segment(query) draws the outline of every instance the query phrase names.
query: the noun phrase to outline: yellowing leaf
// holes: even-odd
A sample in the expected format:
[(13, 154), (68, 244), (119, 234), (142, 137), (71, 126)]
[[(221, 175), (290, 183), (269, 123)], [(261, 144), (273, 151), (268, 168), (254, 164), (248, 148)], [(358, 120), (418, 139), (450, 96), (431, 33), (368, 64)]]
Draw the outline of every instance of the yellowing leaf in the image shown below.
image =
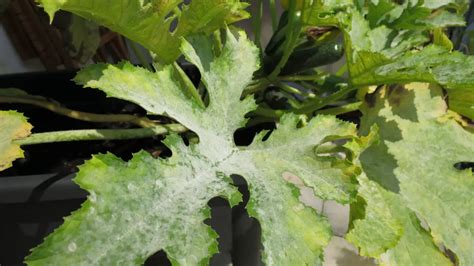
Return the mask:
[(11, 166), (13, 161), (19, 158), (23, 158), (23, 152), (18, 144), (16, 144), (12, 141), (26, 137), (30, 134), (32, 127), (27, 121), (25, 117), (21, 114), (14, 111), (0, 111), (0, 171), (5, 169)]
[[(369, 127), (375, 124), (379, 127), (381, 141), (363, 152), (360, 158), (363, 170), (372, 181), (379, 183), (378, 190), (384, 188), (392, 192), (379, 192), (387, 194), (386, 208), (396, 208), (391, 211), (394, 218), (399, 208), (405, 209), (405, 218), (395, 218), (405, 222), (405, 228), (398, 245), (388, 250), (390, 265), (403, 260), (403, 265), (418, 265), (417, 257), (406, 256), (406, 251), (400, 250), (410, 246), (421, 248), (415, 241), (427, 241), (415, 217), (420, 217), (427, 225), (433, 240), (432, 244), (423, 244), (425, 248), (435, 245), (442, 244), (455, 253), (461, 265), (473, 265), (472, 248), (474, 244), (474, 224), (470, 221), (474, 220), (474, 209), (472, 203), (474, 196), (474, 179), (471, 169), (459, 170), (454, 167), (458, 162), (474, 162), (474, 136), (446, 115), (447, 108), (441, 89), (437, 86), (424, 83), (413, 83), (403, 86), (399, 85), (387, 86), (368, 96), (361, 127), (362, 134), (368, 132)], [(414, 239), (406, 226), (423, 234), (418, 239)], [(442, 259), (427, 264), (445, 264)], [(362, 197), (367, 198), (368, 205), (371, 194), (363, 193)], [(408, 243), (403, 243), (403, 237), (407, 237)], [(383, 201), (378, 201), (371, 204), (383, 204)], [(374, 217), (368, 217), (364, 222), (368, 222)], [(440, 256), (431, 255), (432, 260)], [(367, 211), (374, 207), (367, 205)], [(389, 220), (388, 216), (380, 215)]]
[(406, 207), (404, 202), (398, 194), (386, 190), (375, 182), (369, 180), (364, 174), (358, 177), (359, 183), (359, 196), (364, 199), (366, 205), (364, 210), (365, 214), (361, 219), (354, 221), (353, 228), (346, 237), (351, 243), (360, 248), (361, 255), (377, 258), (382, 265), (452, 265), (448, 258), (444, 256), (437, 246), (436, 246), (428, 232), (421, 226), (419, 221), (415, 214)]
[(232, 206), (240, 201), (240, 196), (229, 177), (234, 174), (242, 175), (248, 183), (250, 198), (247, 208), (251, 216), (258, 219), (262, 229), (263, 261), (269, 265), (317, 265), (322, 263), (323, 250), (331, 238), (331, 228), (327, 220), (311, 208), (300, 202), (298, 188), (286, 180), (289, 175), (299, 177), (303, 184), (313, 188), (316, 195), (344, 203), (351, 202), (355, 191), (355, 176), (344, 171), (352, 164), (334, 158), (316, 156), (314, 149), (328, 139), (355, 138), (356, 126), (329, 116), (317, 116), (304, 127), (298, 127), (299, 117), (293, 114), (282, 117), (277, 128), (265, 142), (261, 133), (248, 148), (235, 146), (233, 133), (246, 122), (245, 114), (257, 107), (252, 96), (240, 100), (242, 92), (251, 81), (254, 71), (258, 68), (256, 47), (241, 33), (237, 38), (228, 31), (222, 50), (216, 55), (212, 41), (202, 36), (196, 36), (183, 43), (182, 50), (187, 59), (198, 67), (209, 95), (209, 106), (203, 109), (180, 90), (181, 83), (173, 80), (172, 69), (167, 67), (155, 74), (129, 64), (114, 66), (99, 65), (85, 69), (75, 78), (79, 83), (105, 91), (108, 95), (139, 103), (150, 113), (169, 115), (199, 135), (199, 144), (185, 145), (179, 136), (171, 135), (164, 142), (172, 150), (172, 157), (165, 159), (155, 159), (145, 152), (136, 153), (130, 161), (125, 162), (110, 154), (95, 156), (82, 166), (75, 181), (91, 194), (80, 210), (76, 211), (27, 258), (28, 265), (141, 265), (148, 256), (161, 249), (165, 251), (174, 265), (205, 265), (216, 251), (216, 234), (203, 221), (209, 217), (208, 201), (215, 197), (224, 197)]

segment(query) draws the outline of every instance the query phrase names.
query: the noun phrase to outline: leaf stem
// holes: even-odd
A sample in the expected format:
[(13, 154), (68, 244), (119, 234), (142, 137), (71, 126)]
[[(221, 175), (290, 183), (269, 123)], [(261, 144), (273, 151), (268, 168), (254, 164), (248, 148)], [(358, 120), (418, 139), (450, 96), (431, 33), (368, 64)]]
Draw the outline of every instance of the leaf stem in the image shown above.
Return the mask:
[(186, 74), (179, 65), (175, 62), (172, 65), (177, 75), (176, 75), (179, 80), (181, 84), (184, 88), (185, 90), (184, 92), (186, 93), (196, 101), (201, 108), (205, 108), (205, 105), (200, 95), (199, 96), (199, 92)]
[(108, 140), (145, 138), (165, 134), (171, 132), (183, 132), (187, 130), (185, 127), (179, 124), (170, 124), (166, 125), (157, 125), (152, 128), (124, 129), (96, 129), (74, 130), (59, 131), (40, 133), (33, 134), (26, 138), (14, 141), (16, 144), (23, 145), (30, 145), (48, 143), (74, 141)]
[(279, 76), (278, 78), (279, 80), (294, 81), (312, 81), (318, 79), (328, 74), (326, 73), (317, 73), (319, 74), (311, 75), (301, 75), (283, 76)]
[(273, 83), (268, 79), (266, 78), (262, 78), (257, 80), (255, 80), (257, 81), (247, 86), (247, 88), (243, 91), (242, 96), (243, 97), (247, 96), (247, 95), (255, 93), (265, 88), (271, 84)]
[(73, 110), (67, 108), (60, 105), (59, 103), (35, 97), (29, 96), (21, 96), (17, 97), (9, 96), (0, 96), (0, 103), (20, 103), (29, 104), (41, 107), (51, 111), (74, 119), (91, 122), (96, 122), (127, 123), (131, 123), (137, 125), (141, 127), (152, 127), (156, 126), (156, 123), (146, 117), (139, 117), (134, 115), (126, 114), (98, 114)]
[(362, 104), (362, 102), (353, 102), (355, 103), (351, 103), (337, 107), (324, 109), (322, 110), (317, 111), (317, 114), (324, 114), (337, 115), (346, 113), (358, 110)]
[(347, 64), (343, 64), (335, 74), (337, 76), (342, 77), (348, 70), (348, 66)]
[(282, 110), (277, 110), (266, 108), (260, 107), (255, 110), (251, 112), (251, 114), (258, 115), (263, 117), (272, 118), (280, 118), (285, 112)]
[(257, 5), (256, 3), (257, 8), (256, 13), (253, 17), (254, 37), (254, 41), (259, 49), (261, 50), (261, 29), (262, 25), (263, 5), (263, 0), (257, 0)]
[(278, 21), (277, 20), (277, 12), (276, 7), (275, 0), (269, 0), (269, 6), (271, 18), (272, 28), (272, 29), (274, 32), (277, 28)]
[(287, 93), (300, 95), (304, 95), (307, 96), (305, 94), (296, 88), (293, 87), (283, 82), (278, 81), (277, 83), (276, 81), (276, 85), (278, 85), (282, 90), (287, 92)]
[(307, 103), (300, 108), (294, 111), (296, 112), (294, 113), (301, 114), (306, 114), (311, 113), (317, 110), (342, 98), (348, 94), (348, 93), (353, 91), (357, 88), (355, 88), (351, 86), (346, 86), (338, 91), (324, 98), (317, 98)]

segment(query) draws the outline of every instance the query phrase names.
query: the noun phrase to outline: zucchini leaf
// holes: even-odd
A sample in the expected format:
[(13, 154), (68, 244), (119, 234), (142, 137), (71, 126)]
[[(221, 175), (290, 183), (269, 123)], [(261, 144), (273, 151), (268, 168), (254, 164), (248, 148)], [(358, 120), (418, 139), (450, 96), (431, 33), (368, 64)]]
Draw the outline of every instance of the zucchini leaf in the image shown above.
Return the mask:
[[(373, 30), (379, 27), (387, 27), (387, 30), (398, 30), (419, 29), (424, 30), (428, 28), (434, 28), (464, 24), (464, 20), (462, 16), (467, 10), (469, 6), (469, 0), (430, 0), (426, 1), (410, 0), (405, 1), (383, 0), (317, 0), (308, 5), (303, 15), (304, 22), (311, 25), (334, 23), (346, 23), (342, 20), (347, 20), (351, 21), (351, 16), (356, 15), (362, 15), (368, 22), (367, 26)], [(363, 28), (360, 30), (367, 30)]]
[(361, 255), (377, 258), (382, 265), (453, 265), (444, 255), (434, 243), (428, 231), (423, 228), (414, 212), (407, 208), (402, 198), (397, 194), (386, 190), (374, 181), (370, 181), (364, 174), (358, 177), (359, 182), (358, 195), (363, 198), (366, 204), (365, 209), (365, 216), (358, 220), (354, 221), (353, 228), (346, 236), (347, 240), (360, 248)]
[[(351, 81), (355, 86), (384, 84), (396, 81), (418, 81), (435, 82), (453, 88), (473, 85), (471, 66), (474, 62), (472, 58), (456, 52), (451, 53), (445, 48), (433, 45), (424, 48), (423, 46), (430, 41), (430, 31), (449, 26), (461, 26), (465, 24), (462, 14), (466, 10), (467, 2), (450, 0), (439, 2), (403, 1), (403, 5), (391, 0), (371, 1), (327, 1), (315, 1), (313, 6), (307, 14), (306, 23), (311, 24), (331, 24), (340, 28), (344, 31), (347, 64), (348, 64)], [(457, 69), (456, 78), (451, 83), (448, 79), (453, 78)], [(432, 67), (442, 71), (436, 71), (431, 72)], [(442, 75), (452, 75), (446, 78)], [(451, 71), (446, 71), (447, 67)]]
[(74, 59), (80, 63), (83, 64), (87, 63), (96, 53), (100, 45), (101, 38), (99, 30), (99, 27), (96, 23), (75, 15), (71, 15), (71, 21), (67, 29), (65, 36), (65, 41), (68, 45), (66, 46), (69, 55)]
[(448, 97), (448, 101), (450, 109), (463, 115), (474, 121), (474, 87), (470, 87), (469, 89), (461, 90), (447, 90)]
[(474, 88), (474, 57), (465, 55), (459, 52), (451, 52), (440, 46), (430, 45), (420, 51), (411, 51), (400, 57), (395, 60), (388, 59), (382, 55), (377, 55), (370, 53), (363, 52), (359, 54), (361, 64), (353, 68), (354, 75), (352, 79), (353, 83), (359, 85), (377, 85), (391, 83), (416, 81), (419, 82), (427, 82), (440, 84), (450, 89), (469, 89)]
[[(38, 0), (52, 19), (55, 13), (60, 9), (71, 12), (111, 29), (142, 45), (157, 55), (157, 59), (164, 63), (170, 63), (179, 57), (180, 38), (197, 33), (209, 33), (223, 26), (248, 17), (244, 9), (248, 5), (237, 0), (195, 0), (187, 5), (181, 0), (119, 0), (115, 1), (99, 0)], [(180, 4), (184, 10), (178, 11)]]
[(354, 138), (356, 134), (355, 125), (340, 121), (330, 116), (318, 116), (303, 127), (298, 127), (299, 118), (292, 114), (283, 116), (279, 127), (264, 141), (264, 134), (258, 135), (249, 147), (239, 147), (234, 144), (233, 133), (246, 122), (244, 114), (257, 108), (252, 97), (240, 100), (241, 92), (251, 80), (254, 71), (258, 68), (256, 47), (241, 33), (237, 38), (227, 31), (226, 43), (217, 56), (212, 41), (200, 35), (183, 42), (182, 50), (188, 60), (199, 68), (210, 97), (209, 107), (202, 108), (184, 95), (179, 87), (181, 83), (174, 80), (171, 68), (167, 67), (155, 74), (126, 63), (116, 66), (91, 66), (80, 73), (75, 80), (87, 86), (101, 89), (111, 96), (139, 103), (150, 113), (171, 116), (199, 135), (199, 143), (186, 146), (178, 135), (166, 137), (165, 144), (172, 150), (172, 157), (165, 159), (155, 159), (146, 152), (139, 152), (127, 163), (110, 154), (96, 155), (82, 166), (74, 181), (91, 194), (81, 208), (66, 218), (64, 224), (45, 240), (27, 259), (28, 265), (131, 265), (142, 264), (148, 256), (161, 249), (165, 251), (174, 265), (189, 265), (206, 264), (216, 251), (216, 234), (203, 221), (210, 217), (208, 201), (215, 197), (224, 197), (233, 206), (239, 202), (241, 197), (229, 178), (232, 174), (242, 175), (249, 184), (250, 198), (247, 207), (249, 214), (259, 220), (262, 228), (263, 260), (267, 265), (321, 265), (324, 247), (331, 239), (331, 228), (326, 219), (299, 201), (299, 189), (288, 181), (297, 176), (302, 184), (313, 188), (318, 197), (349, 203), (355, 193), (355, 182), (350, 163), (333, 158), (316, 156), (313, 151), (315, 147), (329, 139)]
[[(400, 5), (391, 0), (379, 1), (376, 6), (373, 1), (368, 1), (367, 7), (363, 6), (351, 9), (350, 14), (343, 18), (339, 22), (345, 33), (346, 55), (352, 84), (357, 86), (366, 85), (375, 85), (393, 82), (393, 78), (402, 78), (402, 81), (431, 81), (439, 79), (443, 82), (440, 72), (431, 73), (430, 68), (446, 65), (453, 69), (464, 71), (462, 75), (458, 73), (459, 78), (471, 78), (470, 70), (458, 65), (459, 61), (468, 61), (470, 65), (474, 60), (459, 53), (451, 53), (448, 49), (432, 45), (425, 48), (425, 44), (430, 42), (430, 36), (432, 32), (448, 26), (461, 26), (465, 24), (462, 14), (465, 10), (461, 5), (454, 5), (456, 1), (450, 1), (441, 6), (436, 6), (436, 11), (428, 7), (421, 1), (406, 1)], [(459, 13), (447, 11), (454, 9), (452, 5), (458, 7)], [(471, 80), (462, 82), (473, 84)], [(448, 86), (453, 84), (439, 83)], [(429, 6), (435, 6), (432, 2)], [(457, 86), (457, 82), (451, 82)], [(427, 62), (427, 58), (432, 59)], [(401, 66), (397, 68), (393, 66)]]
[[(467, 9), (470, 1), (464, 0), (443, 0), (419, 1), (411, 0), (399, 2), (391, 0), (339, 1), (323, 0), (325, 1), (314, 1), (312, 6), (305, 13), (305, 23), (312, 25), (330, 25), (339, 27), (344, 33), (345, 50), (350, 79), (353, 86), (361, 86), (411, 82), (425, 82), (436, 83), (449, 90), (450, 108), (467, 117), (472, 119), (474, 101), (463, 95), (470, 94), (474, 86), (474, 57), (451, 51), (451, 44), (436, 40), (436, 36), (444, 36), (443, 29), (450, 26), (462, 26), (466, 23), (462, 15)], [(434, 44), (426, 45), (431, 42), (434, 35)]]
[[(455, 253), (460, 265), (473, 265), (472, 248), (474, 244), (474, 233), (472, 199), (474, 195), (474, 177), (471, 169), (459, 170), (454, 167), (458, 162), (474, 162), (474, 135), (465, 130), (451, 117), (447, 114), (447, 107), (440, 87), (423, 83), (412, 83), (404, 86), (398, 85), (384, 87), (367, 96), (361, 123), (361, 134), (367, 134), (372, 125), (378, 125), (381, 140), (361, 153), (360, 162), (368, 178), (360, 177), (360, 195), (366, 202), (365, 219), (354, 221), (354, 228), (347, 238), (360, 248), (363, 253), (373, 256), (390, 265), (445, 265), (448, 261), (439, 253), (438, 246), (443, 245)], [(380, 233), (381, 227), (387, 228), (387, 234)], [(420, 221), (427, 225), (427, 231), (420, 226)], [(377, 235), (366, 235), (373, 233), (367, 228), (373, 228)]]
[(20, 147), (20, 145), (14, 143), (13, 141), (19, 139), (27, 137), (31, 132), (32, 126), (28, 123), (26, 118), (20, 113), (13, 111), (0, 111), (0, 171), (1, 171), (12, 166), (13, 161), (19, 158), (24, 158), (23, 151)]

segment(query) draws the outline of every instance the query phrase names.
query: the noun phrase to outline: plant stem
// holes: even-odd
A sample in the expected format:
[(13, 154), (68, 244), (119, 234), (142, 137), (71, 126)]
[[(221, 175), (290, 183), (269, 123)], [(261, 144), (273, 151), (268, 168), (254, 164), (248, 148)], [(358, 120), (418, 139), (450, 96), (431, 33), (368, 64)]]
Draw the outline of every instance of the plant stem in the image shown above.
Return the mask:
[(132, 49), (137, 58), (142, 66), (147, 69), (151, 71), (153, 71), (153, 70), (147, 60), (146, 60), (144, 55), (140, 49), (135, 42), (130, 40), (129, 42)]
[(279, 76), (278, 78), (279, 80), (294, 81), (312, 81), (318, 79), (328, 74), (325, 73), (317, 73), (319, 74), (311, 75), (301, 75), (283, 76)]
[(354, 91), (356, 88), (349, 86), (347, 86), (334, 93), (329, 96), (324, 98), (316, 99), (307, 103), (300, 108), (296, 110), (295, 109), (295, 113), (300, 114), (306, 114), (311, 113), (319, 109), (340, 99), (346, 95), (350, 92)]
[(271, 118), (277, 118), (281, 117), (284, 113), (284, 111), (282, 110), (277, 110), (266, 108), (260, 107), (250, 113), (264, 117)]
[(341, 66), (339, 70), (334, 74), (337, 76), (342, 77), (348, 70), (348, 66), (349, 65), (345, 64)]
[(316, 98), (321, 99), (321, 97), (319, 95), (315, 95), (314, 92), (319, 90), (318, 89), (314, 84), (309, 83), (305, 81), (300, 81), (298, 84), (302, 86), (304, 88), (312, 92), (313, 96), (312, 98)]
[(84, 121), (93, 122), (131, 123), (137, 125), (141, 127), (154, 127), (156, 124), (151, 120), (145, 117), (139, 117), (134, 115), (124, 114), (99, 114), (77, 111), (62, 107), (59, 103), (36, 97), (24, 96), (15, 97), (5, 96), (0, 96), (0, 102), (7, 103), (20, 103), (29, 104), (41, 107), (47, 109), (51, 111), (71, 118)]
[(283, 90), (287, 92), (287, 93), (300, 95), (304, 95), (304, 93), (297, 89), (283, 82), (278, 81), (278, 82), (275, 83)]
[(177, 74), (177, 78), (178, 78), (182, 86), (185, 90), (184, 92), (186, 93), (196, 101), (201, 108), (205, 108), (205, 105), (200, 95), (199, 96), (199, 92), (186, 74), (176, 62), (173, 63), (173, 68)]
[(276, 9), (275, 0), (269, 0), (269, 6), (271, 18), (272, 26), (272, 30), (274, 31), (276, 30), (278, 25), (277, 18), (277, 13)]
[(223, 46), (222, 48), (223, 43), (222, 39), (221, 30), (217, 30), (212, 33), (212, 38), (213, 44), (218, 54), (220, 55), (222, 51)]
[(247, 95), (255, 93), (265, 88), (271, 84), (273, 83), (268, 79), (266, 78), (262, 78), (260, 79), (259, 79), (255, 82), (251, 84), (243, 91), (242, 96), (243, 97), (247, 96)]
[(254, 41), (259, 49), (261, 50), (261, 28), (262, 24), (263, 6), (263, 0), (257, 0), (257, 4), (256, 5), (257, 9), (256, 13), (253, 17), (254, 37)]
[(325, 109), (317, 111), (317, 114), (326, 114), (337, 115), (354, 111), (359, 109), (362, 104), (362, 102), (356, 102), (352, 103), (337, 107)]
[(96, 129), (74, 130), (59, 131), (40, 133), (33, 134), (26, 138), (14, 141), (16, 144), (23, 145), (32, 145), (36, 144), (60, 142), (75, 141), (105, 140), (131, 139), (151, 137), (158, 135), (162, 135), (171, 132), (183, 132), (187, 130), (185, 127), (179, 124), (169, 124), (167, 125), (158, 125), (151, 128), (125, 129)]
[(275, 80), (287, 62), (296, 44), (301, 30), (301, 26), (300, 15), (297, 15), (296, 5), (296, 1), (289, 1), (290, 3), (288, 11), (289, 17), (288, 16), (287, 32), (286, 39), (283, 45), (284, 49), (283, 54), (280, 60), (273, 70), (268, 76), (268, 80)]

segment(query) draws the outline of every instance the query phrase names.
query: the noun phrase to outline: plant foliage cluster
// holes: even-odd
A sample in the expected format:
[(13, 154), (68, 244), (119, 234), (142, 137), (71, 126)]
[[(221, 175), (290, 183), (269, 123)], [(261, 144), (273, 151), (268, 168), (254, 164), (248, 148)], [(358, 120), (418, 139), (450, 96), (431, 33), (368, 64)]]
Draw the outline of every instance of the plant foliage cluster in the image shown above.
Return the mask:
[[(141, 264), (156, 251), (163, 250), (174, 265), (206, 264), (217, 251), (217, 235), (204, 221), (211, 215), (207, 202), (214, 197), (223, 197), (234, 207), (242, 197), (232, 182), (231, 175), (241, 175), (248, 182), (250, 197), (246, 209), (262, 226), (262, 261), (268, 265), (318, 265), (322, 263), (323, 251), (333, 235), (327, 218), (300, 201), (299, 187), (292, 180), (311, 189), (318, 198), (351, 205), (351, 220), (346, 239), (360, 250), (361, 255), (371, 257), (385, 265), (474, 265), (474, 178), (472, 169), (458, 166), (474, 161), (474, 137), (469, 119), (474, 119), (474, 58), (455, 51), (444, 29), (464, 25), (463, 15), (470, 2), (466, 0), (342, 0), (284, 1), (287, 9), (278, 21), (273, 12), (274, 35), (264, 49), (259, 41), (262, 1), (256, 1), (258, 13), (254, 14), (255, 42), (250, 41), (244, 33), (230, 24), (249, 17), (245, 4), (235, 0), (194, 0), (188, 5), (179, 0), (39, 0), (52, 19), (60, 8), (110, 28), (149, 49), (154, 55), (154, 72), (126, 62), (115, 65), (88, 65), (76, 75), (75, 82), (86, 87), (102, 90), (109, 96), (133, 102), (143, 107), (149, 114), (167, 116), (180, 124), (178, 130), (145, 118), (134, 121), (154, 134), (168, 134), (163, 142), (173, 153), (169, 158), (155, 158), (145, 151), (134, 154), (132, 160), (124, 161), (112, 154), (97, 154), (80, 167), (75, 182), (89, 193), (87, 201), (25, 259), (28, 265), (126, 265)], [(3, 110), (0, 114), (0, 171), (10, 166), (14, 160), (23, 156), (20, 147), (41, 134), (29, 135), (32, 127), (21, 113)], [(276, 121), (277, 129), (258, 133), (249, 146), (237, 146), (233, 139), (237, 129), (262, 121)], [(197, 67), (202, 76), (196, 88), (175, 61), (181, 56)], [(346, 60), (340, 71), (331, 75), (316, 67), (337, 61), (343, 54)], [(47, 101), (17, 90), (5, 90), (0, 96), (33, 101)], [(334, 117), (355, 110), (362, 113), (359, 125)], [(192, 131), (199, 139), (186, 144), (177, 132)]]

